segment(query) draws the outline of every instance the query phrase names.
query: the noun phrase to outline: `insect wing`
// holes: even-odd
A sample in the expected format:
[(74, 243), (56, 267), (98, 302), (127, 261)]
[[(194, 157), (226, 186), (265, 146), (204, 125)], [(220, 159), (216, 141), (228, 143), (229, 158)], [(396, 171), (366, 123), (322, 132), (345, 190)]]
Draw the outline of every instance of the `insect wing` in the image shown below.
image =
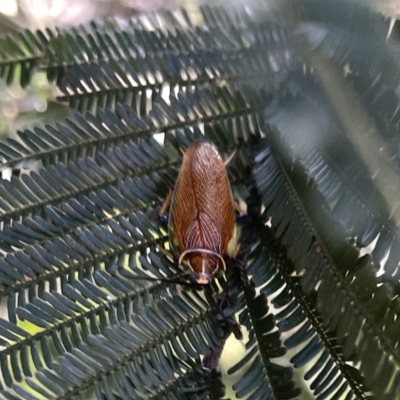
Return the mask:
[(171, 244), (175, 252), (180, 253), (188, 249), (202, 248), (211, 250), (219, 254), (224, 255), (229, 241), (233, 234), (234, 228), (234, 206), (230, 187), (224, 164), (215, 146), (206, 142), (198, 141), (190, 146), (184, 156), (182, 166), (173, 193), (170, 209), (169, 227)]

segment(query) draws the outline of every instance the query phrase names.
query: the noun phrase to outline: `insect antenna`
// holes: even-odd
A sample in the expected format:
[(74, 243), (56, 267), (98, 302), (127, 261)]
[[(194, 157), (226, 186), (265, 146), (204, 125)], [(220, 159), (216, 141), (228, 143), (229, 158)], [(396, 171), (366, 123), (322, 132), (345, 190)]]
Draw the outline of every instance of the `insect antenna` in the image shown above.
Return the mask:
[(136, 276), (131, 273), (127, 274), (123, 274), (127, 279), (134, 280), (142, 280), (155, 282), (170, 283), (177, 284), (185, 286), (189, 286), (193, 287), (194, 286), (193, 282), (190, 281), (180, 280), (179, 277), (170, 279), (166, 278), (160, 278), (144, 276)]
[(129, 279), (138, 280), (142, 280), (158, 282), (166, 283), (170, 283), (193, 287), (194, 285), (192, 282), (179, 280), (177, 279), (155, 278), (149, 277), (132, 277)]

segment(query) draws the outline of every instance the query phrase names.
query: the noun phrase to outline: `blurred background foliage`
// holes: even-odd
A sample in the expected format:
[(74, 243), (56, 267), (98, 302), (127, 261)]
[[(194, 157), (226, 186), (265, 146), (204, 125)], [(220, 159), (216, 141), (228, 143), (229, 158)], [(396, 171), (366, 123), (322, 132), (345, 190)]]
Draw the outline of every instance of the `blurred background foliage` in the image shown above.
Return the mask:
[[(49, 28), (62, 28), (88, 23), (93, 20), (98, 20), (109, 17), (128, 19), (141, 12), (158, 10), (164, 8), (184, 7), (189, 13), (193, 12), (195, 14), (200, 4), (227, 4), (227, 1), (199, 0), (0, 0), (0, 34), (14, 33), (26, 29), (33, 30)], [(45, 73), (37, 71), (28, 87), (23, 89), (18, 81), (14, 80), (13, 85), (7, 85), (4, 79), (0, 79), (0, 137), (12, 136), (14, 131), (67, 116), (71, 112), (69, 107), (56, 101), (56, 97), (60, 94), (55, 85), (46, 79)], [(400, 12), (400, 2), (396, 0), (351, 0), (368, 6), (387, 17), (389, 34), (397, 34), (398, 27), (395, 23)], [(265, 0), (273, 10), (279, 2), (274, 0)], [(241, 0), (231, 0), (232, 5), (244, 2)]]
[[(66, 27), (86, 24), (93, 20), (98, 20), (108, 17), (115, 17), (125, 20), (141, 12), (154, 11), (161, 8), (184, 7), (188, 10), (196, 10), (198, 1), (188, 0), (0, 0), (0, 34), (15, 33), (25, 29), (33, 31), (56, 27), (61, 29)], [(57, 90), (56, 85), (47, 80), (45, 73), (37, 71), (28, 87), (22, 89), (18, 80), (14, 80), (12, 84), (8, 86), (5, 79), (0, 79), (0, 137), (11, 136), (15, 131), (40, 123), (44, 123), (67, 116), (70, 111), (69, 107), (56, 101), (56, 97), (60, 94)]]

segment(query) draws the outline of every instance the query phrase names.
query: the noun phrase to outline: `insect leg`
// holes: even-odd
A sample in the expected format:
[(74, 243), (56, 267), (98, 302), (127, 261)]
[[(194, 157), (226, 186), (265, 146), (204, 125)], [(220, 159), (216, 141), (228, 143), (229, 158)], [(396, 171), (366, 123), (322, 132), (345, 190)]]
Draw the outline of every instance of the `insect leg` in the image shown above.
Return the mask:
[(224, 161), (224, 166), (226, 167), (233, 158), (235, 155), (237, 151), (237, 149), (235, 149), (232, 153), (228, 158), (228, 159)]
[(245, 214), (238, 204), (235, 201), (234, 206), (234, 208), (238, 215), (236, 215), (236, 222), (241, 223), (246, 222), (248, 218), (247, 214)]
[(243, 214), (241, 215), (237, 215), (236, 218), (236, 222), (239, 223), (243, 223), (248, 221), (248, 216), (247, 214)]
[(165, 225), (168, 225), (168, 219), (167, 215), (161, 215), (160, 213), (159, 218), (160, 222)]
[(168, 224), (168, 218), (166, 214), (166, 212), (171, 202), (172, 194), (172, 190), (170, 190), (165, 200), (164, 201), (159, 213), (159, 218), (162, 223), (167, 224)]
[(214, 306), (215, 306), (218, 311), (227, 324), (231, 329), (236, 339), (240, 340), (244, 339), (243, 338), (242, 332), (240, 326), (237, 321), (233, 318), (229, 318), (227, 317), (218, 303), (215, 297), (215, 293), (213, 289), (210, 285), (205, 285), (204, 287), (206, 295)]
[(157, 250), (166, 256), (172, 259), (176, 259), (175, 258), (172, 253), (171, 253), (161, 246), (157, 244), (156, 249), (157, 247)]
[(232, 258), (235, 259), (237, 256), (239, 252), (241, 247), (241, 243), (238, 243), (236, 247), (235, 248)]

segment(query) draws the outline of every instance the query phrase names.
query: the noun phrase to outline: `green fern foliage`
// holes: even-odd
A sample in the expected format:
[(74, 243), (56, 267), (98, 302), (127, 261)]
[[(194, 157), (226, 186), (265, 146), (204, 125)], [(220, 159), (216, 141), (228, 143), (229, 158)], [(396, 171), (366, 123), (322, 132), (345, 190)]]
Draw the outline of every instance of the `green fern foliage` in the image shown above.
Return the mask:
[[(37, 70), (45, 71), (59, 91), (58, 101), (67, 103), (73, 112), (69, 118), (20, 130), (0, 143), (0, 369), (0, 398), (9, 400), (78, 399), (241, 399), (258, 400), (325, 399), (336, 400), (371, 399), (397, 400), (400, 379), (399, 324), (400, 216), (397, 197), (400, 187), (397, 37), (387, 39), (383, 17), (363, 7), (340, 0), (308, 0), (289, 7), (283, 3), (273, 12), (264, 4), (226, 7), (204, 7), (194, 14), (179, 10), (137, 15), (128, 21), (109, 20), (47, 32), (25, 32), (0, 38), (0, 78), (11, 84), (16, 78), (24, 88)], [(225, 160), (232, 156), (226, 167), (234, 198), (245, 215), (238, 216), (241, 243), (234, 258), (226, 257), (227, 272), (219, 274), (208, 289), (192, 284), (170, 249), (168, 228), (159, 218), (160, 207), (176, 182), (184, 151), (198, 138), (214, 143)], [(241, 340), (246, 354), (231, 364), (227, 377), (218, 370), (230, 334)]]
[(29, 83), (33, 73), (39, 66), (42, 61), (43, 54), (49, 43), (50, 38), (54, 36), (53, 32), (49, 30), (44, 33), (40, 31), (34, 33), (28, 30), (12, 35), (7, 35), (0, 38), (0, 77), (6, 80), (8, 84), (12, 83), (17, 76), (23, 88)]

